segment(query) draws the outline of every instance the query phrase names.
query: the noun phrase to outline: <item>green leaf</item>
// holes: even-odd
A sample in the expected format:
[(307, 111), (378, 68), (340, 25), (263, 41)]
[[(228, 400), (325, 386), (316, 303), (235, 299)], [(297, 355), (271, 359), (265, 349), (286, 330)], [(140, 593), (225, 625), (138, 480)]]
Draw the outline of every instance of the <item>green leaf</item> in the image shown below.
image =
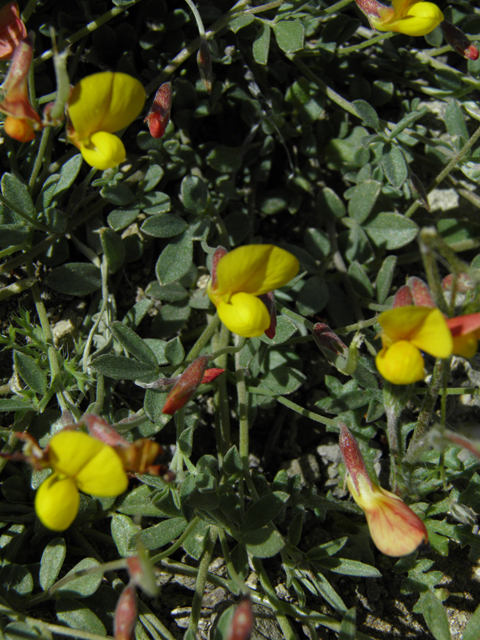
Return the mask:
[(262, 497), (257, 501), (251, 504), (245, 514), (242, 531), (248, 531), (254, 529), (258, 529), (265, 526), (279, 514), (290, 497), (287, 492), (276, 491)]
[(207, 155), (206, 160), (207, 162), (212, 168), (221, 173), (229, 173), (237, 171), (240, 169), (242, 162), (242, 154), (240, 153), (238, 148), (225, 146), (226, 145), (216, 145), (214, 149)]
[(27, 410), (31, 410), (35, 411), (39, 410), (29, 402), (15, 397), (10, 398), (0, 398), (0, 412), (5, 412)]
[(445, 121), (448, 133), (453, 137), (463, 138), (465, 141), (468, 140), (469, 136), (462, 111), (457, 101), (453, 100), (447, 103), (445, 115)]
[(276, 394), (281, 395), (292, 393), (298, 389), (303, 384), (306, 379), (305, 375), (296, 369), (286, 366), (279, 366), (268, 372), (262, 381), (262, 385), (264, 385)]
[(379, 213), (371, 222), (370, 222), (363, 227), (370, 238), (376, 246), (389, 250), (397, 249), (406, 245), (413, 241), (416, 237), (418, 233), (418, 226), (414, 221), (399, 214), (390, 212)]
[(196, 560), (199, 561), (203, 553), (205, 547), (206, 537), (209, 533), (210, 529), (210, 525), (202, 520), (199, 519), (196, 523), (183, 543), (183, 547), (187, 554)]
[(117, 547), (117, 549), (121, 557), (125, 557), (135, 555), (137, 551), (131, 547), (131, 540), (140, 532), (140, 527), (134, 524), (131, 518), (130, 518), (125, 515), (113, 514), (111, 524), (111, 529), (112, 537)]
[(341, 623), (339, 636), (339, 640), (355, 640), (357, 636), (356, 631), (356, 609), (357, 608), (353, 607), (348, 610), (344, 616)]
[(122, 183), (118, 183), (113, 186), (108, 185), (102, 188), (100, 192), (102, 197), (111, 203), (117, 206), (125, 206), (131, 204), (135, 200), (135, 196), (129, 187)]
[(65, 192), (72, 186), (80, 171), (83, 161), (82, 155), (78, 153), (68, 160), (62, 166), (60, 170), (60, 175), (59, 179), (56, 183), (54, 191), (54, 195), (57, 196)]
[(96, 614), (77, 600), (73, 598), (60, 598), (55, 605), (57, 618), (71, 628), (96, 634), (106, 637), (106, 628)]
[(115, 209), (108, 214), (107, 221), (110, 227), (115, 231), (120, 231), (126, 228), (135, 221), (139, 213), (139, 209)]
[(451, 637), (449, 623), (446, 611), (443, 605), (430, 589), (421, 595), (416, 607), (421, 611), (425, 619), (427, 625), (430, 631), (436, 640), (451, 640)]
[(285, 342), (297, 332), (297, 328), (290, 319), (286, 316), (278, 316), (277, 321), (275, 335), (272, 339), (268, 338), (264, 333), (260, 338), (260, 340), (265, 343), (271, 345), (276, 345), (281, 344)]
[(302, 50), (304, 46), (305, 29), (302, 23), (298, 20), (294, 20), (290, 21), (281, 21), (274, 24), (273, 29), (278, 46), (286, 53), (293, 53)]
[(401, 149), (395, 145), (387, 144), (384, 148), (382, 158), (382, 167), (388, 180), (395, 188), (400, 188), (408, 177), (408, 167)]
[(177, 366), (182, 363), (185, 357), (185, 352), (182, 343), (178, 337), (166, 343), (165, 350), (165, 356), (169, 363), (174, 366)]
[(425, 114), (429, 110), (425, 107), (419, 111), (415, 111), (410, 113), (403, 117), (400, 121), (392, 130), (389, 134), (389, 139), (392, 140), (396, 138), (404, 129), (408, 127)]
[(156, 164), (152, 164), (148, 169), (145, 175), (145, 179), (142, 183), (143, 192), (147, 193), (154, 189), (163, 177), (164, 175), (164, 170), (160, 165)]
[(193, 242), (190, 236), (185, 231), (182, 235), (177, 237), (166, 246), (159, 257), (156, 266), (156, 275), (161, 285), (169, 284), (178, 280), (187, 274), (192, 264), (193, 256)]
[(160, 548), (177, 538), (183, 533), (187, 525), (187, 521), (183, 518), (177, 518), (170, 518), (144, 530), (139, 534), (141, 542), (142, 542), (146, 550), (152, 550)]
[(346, 208), (344, 203), (336, 193), (330, 188), (327, 187), (318, 192), (316, 203), (317, 210), (323, 213), (328, 214), (333, 218), (340, 219), (346, 215)]
[(5, 640), (39, 640), (45, 636), (39, 633), (35, 628), (23, 622), (14, 622), (10, 623), (4, 628), (3, 633), (5, 637)]
[(242, 460), (236, 445), (233, 445), (227, 452), (225, 455), (223, 469), (227, 474), (232, 475), (242, 472), (243, 468)]
[(144, 196), (141, 201), (141, 207), (144, 212), (149, 215), (163, 214), (168, 213), (171, 209), (171, 200), (169, 195), (163, 192), (155, 191)]
[(261, 527), (263, 528), (247, 531), (243, 537), (243, 541), (248, 552), (255, 558), (266, 558), (273, 557), (283, 549), (286, 544), (278, 531), (267, 527)]
[(262, 23), (260, 26), (255, 38), (252, 49), (254, 58), (257, 64), (266, 65), (268, 60), (271, 36), (271, 29), (269, 25)]
[(99, 235), (102, 246), (104, 252), (109, 273), (112, 274), (117, 272), (124, 264), (126, 255), (126, 251), (124, 243), (121, 237), (113, 230), (107, 227), (105, 227), (99, 230)]
[(350, 198), (348, 206), (348, 214), (360, 224), (362, 224), (367, 219), (372, 211), (374, 206), (381, 191), (381, 183), (374, 180), (365, 180), (350, 190)]
[(194, 426), (184, 429), (184, 430), (177, 440), (179, 448), (183, 455), (189, 458), (192, 452), (193, 446), (193, 440)]
[[(59, 588), (57, 593), (65, 594), (65, 596), (86, 597), (95, 593), (102, 581), (103, 577), (103, 573), (100, 570), (92, 573), (81, 576), (67, 583)], [(67, 573), (67, 576), (73, 576), (76, 572), (81, 572), (88, 568), (100, 566), (99, 562), (93, 558), (85, 558), (76, 565), (72, 570)]]
[(255, 18), (253, 14), (246, 14), (234, 19), (228, 24), (228, 28), (235, 33), (254, 22)]
[(114, 379), (121, 380), (135, 380), (150, 381), (158, 376), (156, 367), (122, 356), (117, 356), (116, 355), (102, 355), (96, 358), (91, 362), (91, 366), (100, 373)]
[[(16, 175), (9, 173), (4, 173), (1, 180), (1, 188), (3, 196), (16, 207), (31, 218), (36, 219), (37, 215), (33, 201), (26, 186)], [(19, 222), (24, 221), (14, 214), (15, 218), (17, 218)]]
[(7, 563), (4, 567), (0, 569), (0, 581), (4, 588), (13, 594), (24, 597), (29, 595), (32, 592), (34, 584), (32, 575), (25, 566), (14, 563)]
[(349, 559), (330, 557), (318, 561), (318, 564), (323, 568), (335, 573), (359, 577), (381, 577), (382, 575), (375, 567), (365, 564), (359, 561)]
[(369, 126), (377, 131), (381, 130), (380, 120), (378, 115), (375, 109), (367, 102), (365, 100), (359, 99), (352, 102), (359, 116), (367, 126)]
[(352, 282), (355, 292), (360, 296), (368, 298), (372, 298), (374, 293), (373, 287), (367, 274), (361, 265), (356, 261), (351, 263), (348, 269), (348, 275)]
[(53, 585), (59, 574), (63, 564), (66, 554), (66, 547), (65, 540), (61, 536), (50, 541), (45, 548), (42, 555), (40, 565), (39, 580), (41, 588), (45, 591), (49, 589)]
[(15, 370), (29, 388), (42, 395), (46, 393), (47, 389), (47, 379), (46, 374), (37, 363), (34, 358), (14, 349), (14, 360)]
[(182, 218), (176, 215), (167, 213), (156, 214), (146, 219), (141, 228), (141, 231), (151, 236), (159, 238), (168, 238), (180, 235), (188, 226), (187, 222)]
[(117, 511), (126, 515), (139, 516), (149, 516), (160, 517), (164, 515), (162, 511), (154, 505), (152, 500), (153, 492), (149, 486), (145, 485), (141, 485), (123, 496), (125, 497), (120, 498), (117, 507)]
[(114, 321), (110, 327), (115, 337), (121, 345), (125, 348), (127, 352), (134, 356), (141, 362), (156, 370), (157, 366), (157, 360), (156, 356), (149, 346), (129, 327), (122, 322)]
[(300, 314), (306, 316), (312, 316), (324, 309), (328, 303), (329, 297), (329, 291), (324, 277), (316, 275), (306, 279), (297, 297), (296, 304)]
[(58, 292), (66, 295), (82, 297), (86, 296), (101, 288), (102, 284), (100, 269), (92, 264), (88, 263), (68, 263), (56, 268), (47, 276), (46, 281), (47, 285)]
[(209, 199), (209, 195), (207, 187), (204, 181), (200, 177), (192, 175), (188, 175), (183, 178), (180, 189), (182, 202), (186, 210), (190, 213), (198, 215), (204, 213), (207, 207)]
[(479, 605), (469, 620), (464, 630), (461, 640), (478, 640), (480, 637), (480, 605)]
[(379, 304), (383, 304), (387, 298), (391, 287), (397, 261), (397, 256), (388, 256), (384, 261), (378, 272), (376, 283), (376, 288), (377, 300)]

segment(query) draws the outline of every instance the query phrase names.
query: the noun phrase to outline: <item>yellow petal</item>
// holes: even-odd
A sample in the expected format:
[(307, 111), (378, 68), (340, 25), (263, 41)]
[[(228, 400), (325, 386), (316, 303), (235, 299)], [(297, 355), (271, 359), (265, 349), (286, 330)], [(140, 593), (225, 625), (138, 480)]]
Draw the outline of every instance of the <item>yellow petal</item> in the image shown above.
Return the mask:
[(126, 156), (126, 152), (122, 141), (115, 135), (104, 131), (100, 131), (91, 135), (87, 143), (80, 141), (77, 144), (85, 161), (91, 166), (101, 170), (105, 170), (116, 166), (125, 160)]
[(424, 361), (419, 349), (409, 342), (403, 340), (395, 343), (389, 347), (385, 347), (376, 355), (376, 365), (378, 370), (382, 377), (394, 384), (401, 385), (407, 385), (423, 379), (424, 375)]
[(407, 340), (422, 350), (436, 357), (445, 358), (451, 355), (453, 345), (450, 331), (443, 316), (437, 308), (406, 306), (395, 308), (380, 314), (378, 321), (384, 331), (386, 343), (402, 340)]
[(453, 338), (453, 354), (459, 356), (466, 358), (471, 358), (477, 352), (478, 346), (478, 341), (473, 332), (465, 335), (461, 335)]
[(232, 332), (245, 337), (257, 337), (263, 334), (270, 324), (270, 315), (264, 303), (257, 297), (247, 293), (238, 293), (232, 296), (229, 303), (221, 302), (217, 309), (220, 319), (227, 327)]
[(37, 514), (43, 525), (52, 530), (57, 531), (63, 531), (69, 527), (77, 515), (79, 506), (79, 494), (75, 482), (72, 478), (59, 476), (57, 473), (52, 473), (40, 486), (37, 492), (35, 500), (35, 509)]
[(373, 542), (380, 551), (386, 555), (396, 557), (407, 555), (417, 550), (419, 546), (428, 542), (428, 534), (425, 526), (421, 519), (396, 495), (378, 487), (379, 491), (375, 502), (365, 514)]
[(87, 494), (99, 496), (118, 496), (126, 490), (128, 485), (128, 479), (121, 459), (112, 447), (105, 445), (82, 469), (76, 476), (76, 481), (79, 489)]
[(298, 260), (291, 253), (273, 245), (246, 245), (235, 249), (222, 257), (217, 266), (217, 285), (215, 290), (220, 295), (229, 295), (242, 292), (258, 296), (274, 290), (288, 283), (297, 273), (299, 269)]
[(70, 430), (62, 430), (51, 438), (48, 451), (50, 464), (54, 470), (64, 476), (75, 477), (84, 466), (106, 446), (99, 440), (95, 439), (83, 432)]
[(141, 83), (135, 78), (124, 73), (112, 72), (102, 72), (85, 77), (75, 86), (68, 102), (68, 113), (78, 139), (87, 138), (93, 133), (100, 131), (114, 133), (127, 126), (140, 114), (145, 102), (145, 91)]

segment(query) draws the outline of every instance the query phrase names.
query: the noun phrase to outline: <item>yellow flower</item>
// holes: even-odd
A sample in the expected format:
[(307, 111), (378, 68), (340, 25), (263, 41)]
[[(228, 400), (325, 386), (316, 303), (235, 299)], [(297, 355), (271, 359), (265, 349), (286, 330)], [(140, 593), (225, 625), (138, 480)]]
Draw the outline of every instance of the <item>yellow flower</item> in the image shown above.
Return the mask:
[(397, 557), (409, 554), (428, 542), (428, 534), (425, 526), (421, 519), (396, 495), (383, 489), (371, 480), (367, 472), (364, 461), (357, 443), (345, 424), (340, 424), (340, 449), (347, 471), (346, 482), (351, 495), (364, 512), (372, 539), (376, 547), (386, 555)]
[(380, 314), (378, 321), (383, 331), (381, 335), (383, 347), (376, 357), (376, 366), (381, 375), (391, 383), (402, 385), (410, 384), (423, 379), (424, 375), (424, 362), (421, 350), (437, 358), (448, 358), (452, 353), (453, 346), (451, 333), (441, 312), (436, 308), (405, 306), (395, 308)]
[(286, 284), (297, 274), (299, 267), (298, 260), (290, 253), (273, 245), (246, 245), (235, 249), (221, 257), (217, 264), (208, 288), (208, 295), (216, 307), (220, 318), (230, 331), (245, 337), (256, 337), (262, 335), (270, 325), (270, 315), (264, 303), (258, 297)]
[(124, 73), (112, 72), (102, 72), (85, 77), (75, 86), (69, 99), (67, 107), (70, 123), (66, 130), (70, 141), (79, 148), (84, 159), (89, 165), (102, 170), (114, 167), (125, 160), (126, 154), (122, 141), (114, 133), (129, 125), (140, 114), (146, 98), (145, 91), (141, 83), (135, 78)]
[(91, 495), (107, 497), (120, 495), (126, 490), (128, 483), (127, 476), (120, 458), (113, 448), (80, 431), (64, 430), (55, 435), (51, 440), (47, 451), (49, 464), (54, 472), (42, 483), (37, 492), (35, 502), (35, 510), (40, 520), (46, 527), (55, 531), (63, 531), (69, 527), (77, 515), (79, 506), (79, 490)]
[(375, 15), (368, 16), (371, 23), (374, 28), (380, 31), (391, 31), (401, 33), (412, 36), (424, 36), (432, 31), (444, 20), (444, 16), (436, 4), (419, 0), (392, 0), (393, 4), (393, 8), (383, 7), (378, 9), (378, 17)]

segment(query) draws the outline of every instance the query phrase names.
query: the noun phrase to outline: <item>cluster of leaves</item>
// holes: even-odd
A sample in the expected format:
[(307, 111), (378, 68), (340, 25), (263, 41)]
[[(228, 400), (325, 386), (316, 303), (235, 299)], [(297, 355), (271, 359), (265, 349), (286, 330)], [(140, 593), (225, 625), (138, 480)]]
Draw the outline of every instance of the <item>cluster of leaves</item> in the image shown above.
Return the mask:
[[(175, 446), (176, 483), (137, 473), (129, 492), (118, 499), (82, 496), (78, 518), (63, 538), (43, 530), (34, 519), (33, 494), (46, 474), (2, 460), (0, 611), (8, 640), (57, 634), (52, 615), (81, 637), (110, 633), (120, 577), (93, 567), (134, 554), (140, 541), (161, 571), (196, 577), (196, 599), (208, 581), (238, 596), (253, 570), (260, 583), (253, 602), (272, 608), (285, 638), (302, 631), (315, 639), (330, 630), (344, 638), (366, 638), (355, 627), (355, 597), (337, 576), (367, 579), (403, 573), (402, 594), (421, 594), (415, 605), (436, 640), (450, 638), (440, 574), (432, 568), (436, 555), (447, 556), (451, 545), (470, 546), (470, 560), (477, 561), (480, 550), (471, 526), (471, 513), (479, 513), (477, 462), (451, 445), (440, 451), (426, 446), (396, 468), (398, 484), (426, 523), (433, 551), (427, 558), (410, 557), (377, 569), (362, 514), (356, 506), (279, 469), (279, 463), (301, 452), (296, 442), (317, 427), (314, 444), (335, 441), (339, 420), (353, 429), (372, 471), (381, 456), (385, 476), (391, 463), (385, 441), (390, 408), (373, 360), (378, 328), (368, 318), (390, 306), (392, 294), (412, 272), (425, 276), (416, 238), (422, 226), (433, 227), (447, 248), (461, 253), (473, 276), (480, 263), (474, 253), (480, 242), (478, 179), (480, 171), (473, 128), (480, 115), (475, 99), (480, 63), (462, 60), (442, 43), (440, 30), (420, 39), (397, 36), (378, 40), (352, 5), (341, 8), (322, 2), (229, 3), (206, 0), (199, 5), (213, 61), (214, 86), (208, 94), (192, 56), (198, 48), (196, 24), (186, 4), (154, 0), (102, 2), (66, 0), (55, 14), (47, 4), (37, 3), (27, 25), (37, 33), (34, 81), (39, 104), (50, 102), (53, 85), (49, 25), (72, 47), (71, 81), (106, 67), (139, 77), (151, 95), (165, 79), (173, 82), (172, 119), (162, 140), (153, 139), (138, 121), (124, 135), (129, 164), (100, 174), (84, 165), (76, 149), (65, 146), (62, 128), (44, 130), (42, 140), (21, 146), (5, 138), (1, 156), (0, 275), (2, 370), (3, 453), (12, 453), (17, 443), (13, 432), (28, 430), (43, 446), (61, 425), (61, 411), (70, 411), (76, 419), (89, 410), (118, 425), (126, 438), (153, 437)], [(229, 333), (219, 327), (205, 289), (211, 255), (218, 243), (228, 248), (251, 242), (273, 242), (297, 255), (303, 269), (289, 287), (277, 293), (279, 315), (275, 338), (255, 338), (231, 347)], [(215, 364), (228, 370), (172, 419), (162, 414), (167, 393), (154, 382), (178, 375), (194, 356), (221, 350)], [(318, 314), (343, 335), (360, 329), (364, 342), (354, 373), (340, 372), (312, 347), (310, 330)], [(429, 422), (436, 404), (430, 390), (419, 388), (405, 413), (397, 412), (402, 453), (419, 423)], [(140, 640), (174, 637), (143, 597), (136, 633)], [(462, 203), (447, 211), (427, 210), (423, 184), (437, 186), (446, 179)], [(444, 15), (468, 33), (478, 30), (479, 12), (466, 1), (455, 0)], [(285, 410), (298, 419), (282, 445), (265, 454), (272, 441), (264, 434), (282, 423)], [(52, 319), (73, 308), (78, 320), (63, 343), (58, 341)], [(278, 597), (271, 579), (279, 565), (290, 600)], [(226, 575), (207, 573), (210, 561), (217, 553), (225, 559)], [(200, 606), (194, 598), (187, 637), (195, 638)], [(464, 640), (479, 636), (480, 614), (477, 610), (465, 632)], [(248, 428), (260, 467), (250, 472), (248, 465)], [(478, 311), (478, 279), (465, 302), (470, 311)], [(228, 637), (226, 618), (216, 626), (215, 640)]]

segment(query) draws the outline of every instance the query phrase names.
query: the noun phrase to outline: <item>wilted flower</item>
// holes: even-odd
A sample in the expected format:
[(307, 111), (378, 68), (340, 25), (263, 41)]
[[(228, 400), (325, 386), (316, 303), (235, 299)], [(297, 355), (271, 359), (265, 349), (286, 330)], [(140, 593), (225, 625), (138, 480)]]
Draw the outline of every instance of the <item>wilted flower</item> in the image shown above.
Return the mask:
[(272, 245), (244, 245), (222, 255), (214, 268), (208, 288), (208, 295), (217, 308), (220, 319), (232, 332), (245, 337), (254, 337), (262, 335), (270, 326), (271, 320), (268, 309), (259, 297), (288, 283), (296, 274), (299, 268), (298, 260), (289, 252)]
[(250, 640), (253, 631), (254, 621), (252, 600), (248, 594), (242, 595), (242, 597), (236, 609), (230, 624), (230, 628), (226, 637), (229, 640)]
[(122, 461), (113, 448), (82, 432), (65, 429), (53, 436), (45, 452), (46, 456), (45, 464), (52, 468), (53, 472), (40, 486), (36, 494), (35, 507), (38, 517), (46, 527), (55, 531), (63, 531), (69, 527), (77, 515), (79, 506), (79, 491), (96, 496), (118, 496), (126, 490), (128, 481)]
[(149, 112), (144, 121), (148, 125), (150, 133), (153, 138), (159, 139), (164, 135), (170, 119), (170, 115), (172, 98), (172, 87), (170, 81), (162, 84), (156, 93), (153, 103)]
[(17, 2), (11, 2), (0, 9), (0, 60), (9, 60), (12, 56), (15, 49), (27, 36), (27, 32), (24, 24), (20, 16), (19, 6)]
[(346, 426), (341, 423), (340, 428), (340, 449), (347, 472), (346, 481), (349, 490), (356, 503), (361, 507), (365, 514), (371, 537), (376, 547), (386, 555), (397, 557), (407, 555), (417, 550), (420, 546), (428, 543), (428, 534), (425, 526), (421, 519), (396, 495), (383, 489), (371, 480), (367, 472), (358, 444)]
[(67, 133), (69, 140), (79, 148), (84, 159), (90, 166), (103, 170), (114, 167), (125, 160), (126, 152), (123, 143), (114, 133), (126, 127), (141, 113), (145, 100), (145, 91), (141, 83), (135, 78), (127, 74), (116, 72), (101, 72), (83, 78), (74, 88), (67, 104), (69, 122)]
[(131, 581), (123, 590), (118, 600), (114, 615), (114, 636), (115, 640), (134, 640), (134, 632), (137, 616), (136, 589), (134, 584)]
[(380, 314), (378, 321), (382, 329), (381, 337), (383, 347), (376, 357), (376, 366), (381, 375), (391, 383), (402, 385), (410, 384), (423, 379), (424, 375), (424, 361), (421, 350), (437, 358), (446, 358), (451, 355), (453, 346), (451, 333), (441, 312), (436, 308), (408, 306), (403, 306), (386, 311)]
[(451, 47), (460, 55), (467, 59), (476, 60), (479, 58), (479, 54), (478, 49), (458, 27), (446, 20), (442, 20), (441, 27), (446, 40)]
[(192, 396), (202, 382), (207, 367), (209, 356), (200, 356), (194, 362), (190, 364), (180, 377), (168, 395), (161, 413), (172, 415), (178, 410), (184, 406)]
[(28, 86), (28, 76), (33, 57), (32, 39), (29, 35), (25, 40), (21, 41), (15, 49), (9, 71), (1, 88), (2, 100), (0, 104), (0, 111), (7, 115), (4, 124), (4, 130), (11, 137), (21, 142), (29, 142), (35, 138), (35, 131), (40, 130), (42, 126), (41, 119), (29, 101)]
[(432, 31), (441, 23), (444, 18), (442, 13), (436, 4), (419, 0), (392, 0), (393, 7), (388, 7), (375, 0), (356, 0), (357, 5), (366, 15), (372, 27), (380, 31), (390, 31), (412, 36), (422, 36), (426, 35)]
[(451, 333), (453, 340), (453, 354), (467, 358), (471, 358), (477, 352), (478, 346), (478, 341), (480, 338), (480, 313), (475, 313), (448, 319), (446, 323)]

